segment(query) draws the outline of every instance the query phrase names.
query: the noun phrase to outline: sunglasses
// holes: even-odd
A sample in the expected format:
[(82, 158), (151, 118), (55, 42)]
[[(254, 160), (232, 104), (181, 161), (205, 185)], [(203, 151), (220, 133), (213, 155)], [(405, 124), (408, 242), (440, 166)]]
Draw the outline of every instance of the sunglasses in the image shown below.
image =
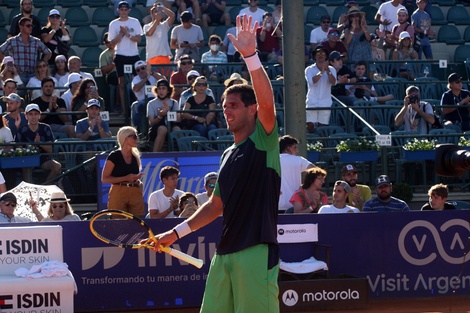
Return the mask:
[(53, 209), (58, 208), (62, 208), (60, 209), (64, 208), (64, 205), (62, 204), (58, 204), (60, 205), (52, 205), (52, 208), (55, 208)]
[(131, 138), (136, 139), (139, 137), (135, 134), (131, 134), (133, 135), (130, 135), (126, 138)]
[(59, 19), (60, 17), (60, 15), (53, 15), (49, 16), (49, 18)]
[(190, 61), (186, 61), (188, 62), (181, 62), (181, 65), (189, 65), (193, 63)]
[(139, 72), (147, 69), (145, 68), (147, 67), (139, 67), (141, 68), (137, 68), (136, 71)]
[(337, 33), (330, 33), (331, 36), (336, 37), (338, 37), (341, 36)]
[(215, 188), (215, 184), (208, 184), (208, 187), (211, 188)]
[(27, 24), (22, 26), (25, 26), (23, 27), (32, 28), (33, 26), (33, 24)]
[(5, 204), (5, 206), (10, 207), (10, 206), (13, 207), (13, 208), (17, 206), (17, 204), (15, 203), (8, 202), (3, 204)]
[(323, 21), (322, 22), (322, 23), (327, 24), (331, 23), (331, 21), (327, 20)]
[(349, 16), (353, 17), (351, 18), (360, 17), (360, 15), (358, 14), (353, 14)]
[(189, 79), (187, 80), (194, 80), (199, 76), (191, 76), (187, 78)]
[(207, 83), (197, 83), (194, 85), (199, 86), (205, 86), (203, 87), (207, 86)]
[(462, 81), (460, 80), (457, 81), (454, 82), (458, 84), (462, 83)]

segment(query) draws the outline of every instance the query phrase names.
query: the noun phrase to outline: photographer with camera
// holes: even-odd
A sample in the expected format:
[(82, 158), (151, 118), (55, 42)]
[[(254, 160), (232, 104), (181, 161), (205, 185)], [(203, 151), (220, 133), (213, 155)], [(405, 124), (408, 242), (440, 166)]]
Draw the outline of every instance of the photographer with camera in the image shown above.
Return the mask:
[(404, 105), (395, 118), (395, 126), (405, 125), (404, 131), (413, 131), (419, 134), (428, 134), (429, 130), (435, 121), (432, 105), (427, 102), (421, 101), (420, 96), (420, 89), (416, 86), (409, 86), (406, 90), (406, 96), (404, 99)]

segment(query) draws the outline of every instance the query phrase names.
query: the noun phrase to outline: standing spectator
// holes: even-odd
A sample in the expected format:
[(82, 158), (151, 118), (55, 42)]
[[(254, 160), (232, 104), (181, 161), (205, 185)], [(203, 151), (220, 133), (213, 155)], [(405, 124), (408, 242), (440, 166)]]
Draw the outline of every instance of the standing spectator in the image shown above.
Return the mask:
[(370, 35), (364, 12), (359, 11), (356, 7), (351, 7), (348, 12), (349, 26), (343, 30), (344, 39), (344, 43), (348, 51), (348, 61), (351, 62), (363, 61), (370, 62), (373, 60), (372, 55), (372, 49), (370, 43)]
[(103, 121), (100, 114), (101, 108), (100, 102), (96, 99), (92, 99), (88, 101), (86, 111), (88, 116), (84, 118), (77, 121), (75, 128), (76, 138), (89, 141), (93, 140), (97, 140), (105, 138), (110, 138), (112, 135), (110, 130), (108, 121)]
[[(118, 84), (119, 96), (121, 100), (121, 114), (122, 116), (126, 113), (125, 104), (125, 90), (124, 65), (129, 64), (133, 64), (140, 60), (138, 47), (138, 43), (140, 43), (143, 31), (139, 20), (129, 16), (130, 6), (127, 1), (119, 1), (118, 6), (119, 18), (112, 21), (109, 26), (109, 33), (108, 38), (115, 47), (115, 54), (114, 63), (115, 63), (118, 76)], [(134, 76), (136, 74), (134, 70), (133, 72)]]
[(344, 165), (341, 171), (342, 176), (342, 180), (346, 182), (351, 188), (350, 192), (348, 194), (347, 202), (352, 206), (362, 210), (363, 205), (367, 200), (371, 199), (371, 190), (369, 186), (357, 183), (358, 179), (358, 171), (356, 167), (352, 164)]
[(414, 28), (408, 21), (409, 16), (406, 8), (399, 8), (397, 12), (397, 17), (398, 23), (394, 25), (390, 34), (386, 35), (385, 40), (389, 46), (393, 49), (397, 47), (400, 34), (404, 31), (408, 32), (411, 38), (415, 38), (415, 32)]
[(324, 205), (319, 209), (318, 214), (326, 214), (349, 213), (358, 213), (361, 211), (357, 208), (349, 205), (347, 205), (347, 201), (349, 193), (351, 192), (351, 188), (347, 182), (340, 180), (335, 182), (332, 196), (333, 204)]
[[(398, 20), (397, 11), (401, 8), (406, 8), (401, 4), (404, 0), (390, 0), (381, 4), (376, 14), (374, 19), (379, 25), (379, 37), (384, 38), (391, 33), (394, 25), (398, 24)], [(383, 48), (386, 55), (387, 55), (387, 49), (391, 49), (392, 47), (383, 42)]]
[(392, 183), (387, 175), (380, 175), (376, 180), (376, 192), (377, 196), (365, 202), (363, 208), (363, 212), (369, 212), (373, 211), (380, 212), (406, 212), (410, 211), (410, 209), (407, 204), (407, 203), (400, 199), (391, 196), (392, 190)]
[(11, 79), (9, 80), (14, 80), (16, 84), (16, 86), (21, 88), (24, 87), (23, 81), (22, 81), (20, 76), (18, 74), (19, 72), (17, 66), (13, 57), (9, 56), (5, 56), (3, 60), (0, 68), (0, 72), (2, 85), (3, 86), (6, 80)]
[(327, 49), (329, 55), (334, 51), (335, 51), (339, 52), (342, 56), (342, 60), (343, 62), (347, 62), (348, 58), (347, 51), (346, 47), (340, 39), (340, 34), (339, 30), (335, 28), (331, 28), (328, 32), (327, 39), (321, 42), (321, 45)]
[(178, 102), (182, 93), (186, 89), (185, 85), (187, 85), (187, 76), (189, 72), (193, 69), (193, 65), (194, 61), (189, 55), (182, 55), (180, 59), (177, 61), (178, 67), (178, 71), (173, 73), (170, 78), (170, 83), (173, 87), (173, 91), (172, 98)]
[(395, 126), (405, 125), (405, 131), (413, 131), (419, 134), (428, 134), (435, 121), (434, 115), (434, 111), (431, 104), (427, 102), (421, 101), (419, 88), (415, 86), (409, 86), (406, 90), (406, 96), (404, 100), (404, 105), (395, 118)]
[(164, 166), (160, 172), (160, 179), (164, 187), (151, 193), (148, 198), (148, 209), (150, 218), (169, 218), (176, 217), (180, 214), (175, 214), (175, 210), (178, 210), (179, 199), (184, 193), (184, 191), (177, 189), (178, 180), (181, 172), (175, 167), (171, 166)]
[[(290, 203), (292, 204), (293, 208), (293, 213), (317, 213), (322, 205), (329, 204), (328, 197), (321, 189), (325, 181), (327, 173), (324, 169), (318, 167), (314, 167), (306, 170), (306, 174), (304, 178), (300, 188), (294, 192), (290, 199)], [(286, 213), (290, 211), (289, 209)]]
[(72, 111), (72, 100), (74, 95), (77, 91), (79, 88), (82, 78), (80, 74), (76, 73), (71, 73), (73, 74), (68, 75), (68, 80), (64, 87), (65, 87), (69, 88), (61, 95), (61, 98), (65, 101), (66, 107), (66, 111)]
[(89, 73), (81, 71), (80, 69), (82, 65), (81, 59), (77, 56), (71, 56), (68, 60), (68, 65), (69, 73), (61, 78), (58, 83), (58, 87), (67, 87), (65, 86), (68, 81), (68, 77), (73, 73), (78, 73), (81, 77), (83, 79), (87, 78), (92, 80), (96, 83), (94, 77)]
[(144, 131), (141, 126), (145, 122), (145, 117), (146, 107), (148, 100), (154, 98), (154, 95), (151, 93), (146, 94), (146, 90), (145, 86), (155, 86), (158, 80), (164, 77), (151, 69), (151, 67), (147, 66), (146, 62), (142, 60), (138, 60), (134, 65), (135, 70), (137, 74), (133, 79), (131, 85), (132, 90), (137, 100), (131, 104), (131, 118), (132, 124), (137, 130), (139, 134)]
[(10, 38), (0, 46), (0, 58), (2, 61), (7, 51), (16, 61), (18, 68), (20, 77), (25, 85), (34, 74), (37, 62), (38, 62), (38, 52), (42, 54), (42, 59), (47, 63), (51, 56), (51, 52), (41, 40), (31, 35), (33, 24), (30, 18), (23, 17), (19, 21), (20, 34)]
[(258, 50), (260, 53), (261, 60), (265, 62), (272, 60), (277, 61), (277, 53), (280, 48), (280, 40), (282, 37), (282, 31), (279, 26), (274, 32), (275, 25), (273, 20), (272, 13), (266, 11), (263, 16), (263, 21), (261, 25), (257, 30), (257, 34)]
[(228, 62), (240, 62), (240, 55), (236, 50), (233, 45), (228, 36), (230, 34), (234, 36), (236, 35), (236, 27), (230, 27), (226, 32), (226, 33), (223, 40), (222, 47), (222, 51), (224, 51), (227, 55)]
[[(116, 87), (118, 86), (118, 77), (114, 61), (115, 47), (108, 38), (108, 31), (103, 36), (103, 42), (106, 48), (99, 56), (99, 66), (102, 72), (102, 74), (105, 78), (108, 85)], [(109, 104), (109, 111), (114, 113), (114, 107), (117, 103), (120, 109), (124, 106), (123, 101), (120, 97), (120, 93), (117, 87), (115, 94), (116, 98), (115, 103)]]
[[(49, 72), (50, 71), (49, 66), (47, 62), (43, 60), (39, 60), (36, 65), (35, 76), (31, 77), (29, 81), (25, 87), (30, 88), (29, 92), (30, 96), (30, 99), (34, 99), (41, 96), (42, 92), (40, 88), (42, 85), (42, 81), (47, 78), (51, 78), (53, 80), (54, 86), (58, 85), (56, 79), (51, 76)], [(59, 97), (60, 93), (59, 90), (54, 90), (54, 94)]]
[(20, 32), (19, 22), (22, 17), (30, 18), (33, 25), (33, 27), (31, 35), (39, 39), (40, 39), (41, 29), (41, 22), (39, 18), (33, 14), (33, 9), (34, 5), (32, 0), (20, 0), (20, 13), (14, 16), (11, 22), (10, 28), (8, 33), (8, 37), (12, 37), (18, 35)]
[(41, 115), (41, 110), (37, 104), (31, 103), (25, 109), (27, 124), (19, 129), (16, 138), (16, 142), (43, 143), (37, 146), (41, 152), (40, 161), (40, 168), (49, 171), (49, 173), (46, 179), (47, 181), (59, 175), (61, 170), (61, 164), (51, 157), (52, 149), (52, 145), (46, 143), (54, 142), (54, 138), (53, 133), (49, 125), (39, 122)]
[(209, 29), (209, 24), (224, 25), (228, 27), (231, 26), (231, 20), (229, 12), (225, 12), (226, 6), (226, 0), (206, 0), (201, 2), (200, 6), (202, 14), (202, 27), (207, 30)]
[(337, 84), (336, 71), (329, 63), (327, 59), (327, 50), (322, 46), (317, 46), (312, 54), (315, 59), (315, 63), (309, 66), (305, 70), (305, 78), (307, 82), (308, 88), (306, 100), (306, 108), (326, 108), (322, 110), (307, 110), (307, 130), (309, 133), (313, 133), (315, 127), (329, 124), (331, 112), (330, 108), (332, 104), (331, 93), (331, 87)]
[(257, 21), (260, 26), (262, 23), (265, 10), (262, 9), (258, 7), (258, 0), (247, 0), (249, 5), (248, 7), (241, 9), (238, 15), (238, 16), (243, 17), (243, 15), (251, 16), (252, 18), (252, 22), (251, 26), (253, 27), (255, 22)]
[(55, 9), (51, 9), (49, 13), (48, 22), (41, 30), (41, 39), (51, 51), (52, 55), (49, 60), (49, 64), (53, 66), (55, 59), (58, 55), (64, 55), (67, 59), (70, 48), (68, 45), (71, 39), (70, 33), (66, 27), (66, 19), (62, 20), (59, 11)]
[(145, 216), (145, 207), (143, 197), (142, 184), (141, 179), (143, 175), (140, 153), (137, 147), (138, 136), (136, 130), (130, 126), (122, 126), (117, 133), (117, 138), (119, 149), (113, 151), (108, 155), (103, 168), (101, 178), (102, 183), (107, 184), (112, 184), (108, 196), (108, 208), (128, 212), (141, 218)]
[(281, 191), (278, 208), (280, 213), (283, 213), (292, 206), (289, 201), (292, 196), (299, 188), (302, 182), (302, 174), (308, 169), (315, 167), (312, 163), (303, 157), (298, 155), (298, 146), (299, 142), (297, 138), (289, 135), (286, 135), (279, 138), (281, 172)]
[[(120, 16), (119, 7), (119, 5), (122, 0), (111, 0), (109, 1), (113, 4), (113, 8), (115, 16), (118, 17)], [(126, 0), (126, 1), (128, 4), (129, 8), (135, 7), (136, 3), (137, 5), (137, 0)], [(155, 2), (156, 1), (152, 1), (152, 6)], [(173, 1), (174, 3), (174, 0)]]
[(198, 25), (192, 24), (192, 15), (189, 11), (184, 11), (181, 15), (181, 20), (182, 24), (177, 26), (172, 30), (171, 34), (171, 38), (170, 47), (176, 50), (175, 54), (176, 53), (174, 61), (178, 61), (182, 55), (190, 55), (195, 62), (199, 62), (201, 59), (199, 52), (199, 47), (202, 47), (204, 45), (204, 41), (202, 30)]
[(313, 29), (310, 34), (310, 39), (311, 51), (315, 51), (316, 46), (318, 45), (322, 42), (328, 39), (328, 31), (332, 28), (330, 27), (331, 23), (331, 19), (330, 16), (321, 16), (320, 21), (321, 19), (321, 24), (320, 26)]
[(416, 34), (415, 38), (416, 42), (416, 46), (419, 46), (418, 56), (421, 60), (423, 52), (427, 60), (432, 60), (433, 58), (432, 50), (429, 36), (435, 35), (437, 33), (431, 29), (431, 24), (432, 20), (430, 14), (425, 10), (427, 5), (427, 0), (417, 0), (416, 3), (418, 6), (418, 10), (414, 11), (411, 17), (412, 23)]
[(20, 111), (21, 101), (22, 99), (16, 93), (12, 93), (6, 97), (7, 106), (6, 111), (7, 112), (4, 116), (8, 123), (8, 126), (10, 129), (13, 137), (16, 141), (18, 130), (24, 126), (27, 126), (28, 122), (24, 113)]
[(152, 19), (150, 23), (144, 25), (143, 30), (146, 37), (146, 62), (152, 65), (170, 64), (172, 56), (168, 38), (168, 33), (175, 20), (175, 13), (158, 2), (151, 8), (151, 17)]
[(431, 187), (428, 191), (429, 201), (421, 207), (421, 211), (429, 211), (456, 210), (455, 206), (452, 204), (447, 202), (448, 194), (448, 189), (447, 185), (441, 184), (436, 184)]
[[(217, 35), (211, 35), (209, 38), (209, 44), (210, 50), (204, 53), (201, 59), (201, 63), (216, 63), (227, 64), (227, 55), (223, 52), (219, 51), (222, 42), (221, 38)], [(219, 76), (223, 75), (218, 73), (216, 65), (208, 65), (207, 70), (205, 74), (211, 81), (219, 81)]]
[[(36, 103), (42, 111), (40, 112), (49, 113), (58, 113), (66, 111), (66, 106), (65, 101), (53, 93), (55, 86), (55, 81), (50, 77), (44, 78), (41, 82), (41, 96), (32, 100), (32, 103)], [(71, 121), (67, 115), (45, 114), (41, 116), (40, 121), (50, 126), (53, 132), (61, 132), (66, 134), (70, 138), (75, 138), (75, 131)]]
[[(448, 83), (447, 88), (450, 89), (442, 94), (440, 105), (442, 106), (443, 120), (444, 124), (453, 124), (461, 127), (462, 131), (466, 131), (470, 130), (470, 106), (468, 105), (470, 102), (470, 92), (462, 88), (462, 78), (458, 73), (453, 73), (448, 76)], [(444, 107), (446, 106), (452, 106), (450, 107)]]
[(176, 122), (169, 122), (167, 118), (168, 111), (175, 111), (179, 110), (178, 104), (175, 100), (170, 98), (172, 92), (172, 88), (166, 79), (160, 79), (153, 88), (152, 91), (155, 97), (154, 99), (149, 101), (147, 105), (147, 116), (150, 128), (148, 136), (149, 138), (149, 142), (153, 142), (152, 152), (160, 152), (167, 137), (168, 129), (171, 129), (171, 131), (180, 130), (179, 123), (181, 119), (180, 114), (178, 113)]
[[(182, 114), (183, 125), (186, 129), (190, 129), (198, 131), (202, 137), (207, 137), (208, 131), (217, 128), (215, 117), (215, 111), (216, 107), (214, 99), (206, 94), (206, 91), (208, 87), (208, 83), (206, 77), (200, 76), (195, 79), (193, 85), (194, 95), (189, 97), (184, 106)], [(192, 110), (199, 110), (196, 112), (186, 112)]]
[[(103, 98), (99, 94), (94, 81), (88, 78), (81, 80), (80, 84), (77, 91), (74, 94), (71, 101), (71, 111), (80, 112), (85, 112), (87, 108), (88, 101), (92, 99), (96, 99), (100, 101), (101, 107), (105, 107), (105, 103)], [(72, 114), (72, 121), (74, 125), (77, 120), (83, 118), (85, 114)]]
[[(17, 89), (17, 83), (15, 80), (11, 79), (6, 79), (8, 80), (4, 81), (2, 89), (3, 89), (3, 96), (0, 101), (1, 112), (7, 112), (7, 99), (6, 101), (7, 96), (8, 96), (13, 93), (18, 94)], [(20, 108), (25, 108), (25, 101), (24, 99), (20, 97)]]
[(397, 61), (405, 61), (405, 62), (399, 64), (399, 77), (404, 78), (410, 80), (414, 80), (414, 75), (411, 69), (412, 64), (408, 64), (406, 61), (416, 60), (418, 59), (418, 53), (414, 49), (412, 40), (408, 32), (405, 31), (401, 33), (400, 32), (397, 48), (393, 50), (392, 56), (392, 60)]
[(217, 181), (218, 175), (216, 172), (208, 172), (204, 177), (204, 187), (206, 191), (202, 193), (196, 194), (196, 198), (199, 204), (201, 205), (208, 201), (209, 199), (212, 195), (215, 188), (215, 185)]
[(55, 61), (53, 67), (52, 74), (55, 79), (56, 79), (58, 83), (62, 77), (66, 76), (70, 73), (69, 72), (67, 64), (67, 58), (63, 55), (58, 55), (55, 57)]

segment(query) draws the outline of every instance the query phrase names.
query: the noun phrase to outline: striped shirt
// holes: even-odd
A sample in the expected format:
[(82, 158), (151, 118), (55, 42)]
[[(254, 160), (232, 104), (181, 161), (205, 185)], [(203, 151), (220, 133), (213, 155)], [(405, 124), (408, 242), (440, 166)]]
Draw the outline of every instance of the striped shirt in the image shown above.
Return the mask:
[(203, 53), (201, 59), (201, 63), (227, 63), (227, 55), (224, 53), (220, 51), (215, 55), (213, 55), (211, 51), (206, 51), (208, 52)]
[(30, 35), (28, 44), (24, 44), (22, 40), (21, 34), (10, 38), (0, 46), (0, 51), (3, 55), (7, 52), (13, 57), (18, 68), (20, 74), (35, 74), (35, 67), (38, 60), (38, 52), (45, 54), (51, 54), (51, 51), (47, 47), (41, 40)]
[(364, 203), (362, 212), (370, 212), (374, 211), (379, 212), (405, 212), (410, 211), (410, 209), (407, 204), (407, 203), (402, 200), (398, 199), (394, 197), (390, 197), (390, 201), (386, 202), (380, 201), (376, 196)]

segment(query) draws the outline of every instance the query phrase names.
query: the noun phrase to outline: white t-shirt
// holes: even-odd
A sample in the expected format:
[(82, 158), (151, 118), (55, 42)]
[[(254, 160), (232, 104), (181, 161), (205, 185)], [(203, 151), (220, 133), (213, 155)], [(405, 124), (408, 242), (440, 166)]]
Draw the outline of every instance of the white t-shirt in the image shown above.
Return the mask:
[[(141, 101), (145, 99), (145, 86), (138, 91), (134, 93), (138, 101)], [(138, 75), (134, 77), (132, 81), (132, 88), (137, 84), (141, 82), (142, 80)], [(157, 81), (155, 77), (149, 74), (148, 81), (152, 86), (156, 85)], [(155, 98), (155, 96), (152, 92), (151, 94), (148, 94), (147, 97), (151, 99)]]
[(338, 208), (333, 205), (324, 205), (319, 209), (318, 214), (328, 214), (347, 213), (360, 213), (359, 209), (356, 208), (351, 206), (346, 205), (346, 207), (344, 208)]
[[(28, 88), (41, 88), (41, 82), (36, 76), (32, 76), (34, 77), (31, 77), (26, 86)], [(42, 94), (42, 90), (40, 89), (33, 89), (32, 92), (31, 99), (35, 99), (41, 96)], [(53, 94), (54, 95), (58, 97), (60, 97), (60, 91), (56, 89), (54, 89)], [(57, 81), (54, 77), (49, 77), (53, 79), (55, 86), (58, 86), (58, 82)]]
[(67, 111), (71, 111), (71, 103), (73, 96), (71, 89), (69, 89), (61, 95), (61, 97), (64, 101), (65, 102)]
[[(186, 41), (190, 44), (196, 44), (204, 40), (202, 29), (197, 25), (192, 24), (192, 26), (188, 29), (184, 29), (183, 25), (179, 25), (174, 28), (171, 33), (171, 39), (176, 39), (176, 43), (179, 47), (179, 45)], [(183, 54), (185, 47), (176, 49), (175, 61), (179, 60), (179, 57)]]
[(0, 129), (0, 142), (9, 143), (7, 142), (12, 142), (14, 141), (10, 128), (9, 128), (5, 126), (1, 128)]
[[(59, 81), (57, 86), (62, 87), (64, 87), (67, 82), (68, 82), (68, 78), (71, 73), (67, 73), (69, 74), (64, 75)], [(85, 72), (80, 71), (79, 73), (83, 80), (87, 78), (92, 79), (95, 83), (96, 86), (96, 82), (92, 74)]]
[[(119, 18), (112, 21), (109, 26), (108, 39), (111, 41), (119, 36), (120, 30), (120, 26), (124, 26), (128, 28), (128, 33), (132, 36), (140, 35), (141, 36), (143, 35), (143, 31), (140, 23), (137, 19), (130, 17), (125, 21), (118, 20)], [(139, 55), (138, 44), (126, 36), (124, 36), (116, 46), (115, 50), (116, 55), (129, 56), (134, 56)]]
[[(146, 35), (146, 58), (147, 62), (154, 57), (159, 56), (172, 56), (171, 50), (169, 44), (168, 35), (169, 27), (168, 23), (168, 19), (164, 20), (166, 21), (160, 23), (156, 28), (152, 36)], [(151, 27), (151, 23), (149, 23), (144, 25), (143, 31), (145, 35)]]
[[(313, 84), (313, 78), (316, 74), (320, 72), (318, 68), (315, 63), (309, 66), (305, 70), (305, 77), (307, 81), (308, 87), (307, 95), (306, 100), (306, 108), (319, 107), (331, 107), (332, 103), (331, 94), (331, 87), (332, 85), (329, 80), (328, 75), (325, 71), (319, 81), (315, 84)], [(333, 66), (329, 66), (329, 69), (336, 79), (337, 76), (336, 71)]]
[[(70, 214), (65, 216), (64, 217), (64, 218), (59, 221), (79, 221), (81, 220), (79, 216), (75, 214)], [(56, 220), (51, 217), (48, 216), (41, 220), (41, 222), (55, 222), (59, 220)]]
[(312, 163), (303, 157), (301, 156), (292, 155), (287, 153), (281, 153), (280, 156), (281, 174), (282, 172), (281, 181), (281, 192), (279, 200), (279, 210), (286, 210), (293, 206), (289, 201), (292, 196), (300, 187), (302, 178), (302, 174)]
[(398, 24), (398, 20), (397, 13), (398, 9), (402, 8), (406, 8), (402, 5), (400, 4), (397, 6), (393, 6), (392, 1), (388, 1), (382, 4), (381, 4), (376, 14), (380, 14), (380, 20), (383, 21), (387, 19), (391, 21), (392, 22), (388, 25), (384, 26), (386, 25), (380, 24), (379, 27), (380, 31), (385, 31), (383, 30), (389, 31), (391, 32), (394, 25)]
[[(156, 191), (152, 193), (151, 193), (148, 199), (148, 210), (157, 210), (157, 212), (161, 213), (166, 210), (170, 207), (170, 198), (182, 197), (180, 196), (184, 194), (182, 190), (175, 189), (174, 193), (170, 197), (166, 197), (163, 193), (163, 189), (160, 189)], [(177, 217), (174, 213), (174, 211), (172, 211), (165, 217), (169, 218), (173, 217)]]
[(238, 15), (242, 17), (245, 13), (248, 16), (252, 16), (252, 27), (257, 20), (258, 22), (258, 26), (260, 26), (262, 25), (263, 17), (265, 10), (258, 8), (257, 9), (255, 12), (250, 11), (250, 7), (246, 7), (246, 8), (241, 9)]
[(202, 192), (204, 193), (200, 193), (196, 195), (196, 198), (198, 202), (199, 207), (200, 206), (209, 200), (209, 198), (207, 194), (207, 192)]
[(331, 28), (331, 27), (325, 32), (323, 31), (321, 27), (316, 27), (318, 28), (313, 29), (310, 34), (310, 43), (314, 43), (319, 44), (324, 41), (327, 40), (328, 32)]

